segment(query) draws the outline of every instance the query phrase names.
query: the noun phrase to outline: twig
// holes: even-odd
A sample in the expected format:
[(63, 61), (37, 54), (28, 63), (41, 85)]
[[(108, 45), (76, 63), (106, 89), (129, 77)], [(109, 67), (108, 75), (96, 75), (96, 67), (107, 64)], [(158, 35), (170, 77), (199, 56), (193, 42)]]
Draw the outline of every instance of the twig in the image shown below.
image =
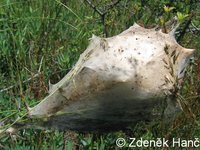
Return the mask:
[(96, 7), (90, 0), (85, 0), (94, 10), (95, 11), (101, 16), (104, 15), (104, 12), (103, 12)]
[(107, 7), (105, 11), (104, 10), (104, 14), (105, 14), (116, 5), (122, 0), (116, 0), (116, 1), (106, 6)]
[(106, 37), (108, 36), (108, 33), (106, 27), (105, 19), (106, 15), (109, 11), (111, 9), (121, 1), (122, 0), (116, 0), (116, 1), (111, 3), (107, 5), (105, 10), (103, 11), (102, 11), (95, 6), (90, 0), (85, 0), (90, 6), (91, 8), (92, 6), (93, 10), (99, 14), (101, 18), (101, 22), (102, 22), (104, 28), (103, 31)]

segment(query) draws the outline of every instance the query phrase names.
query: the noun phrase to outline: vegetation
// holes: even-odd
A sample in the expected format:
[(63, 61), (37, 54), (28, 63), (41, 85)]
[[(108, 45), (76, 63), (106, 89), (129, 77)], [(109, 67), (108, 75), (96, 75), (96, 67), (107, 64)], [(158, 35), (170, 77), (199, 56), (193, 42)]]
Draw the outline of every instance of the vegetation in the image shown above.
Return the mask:
[(79, 0), (75, 1), (71, 0), (1, 0), (0, 3), (0, 129), (4, 130), (9, 127), (18, 120), (26, 120), (26, 104), (33, 106), (37, 104), (41, 99), (47, 95), (48, 86), (48, 82), (56, 83), (68, 72), (78, 59), (80, 54), (85, 50), (88, 44), (88, 39), (94, 34), (103, 37), (116, 35), (129, 27), (135, 22), (148, 28), (158, 25), (164, 29), (167, 25), (166, 22), (177, 16), (181, 24), (176, 33), (176, 37), (179, 43), (184, 47), (193, 48), (197, 50), (184, 79), (184, 85), (179, 93), (181, 98), (181, 102), (184, 110), (168, 128), (163, 128), (162, 124), (160, 120), (150, 123), (140, 123), (126, 132), (118, 131), (120, 132), (99, 134), (99, 133), (88, 134), (78, 133), (76, 140), (68, 139), (70, 137), (69, 132), (65, 132), (48, 130), (22, 129), (15, 134), (8, 134), (0, 135), (0, 148), (5, 149), (73, 149), (73, 144), (78, 149), (118, 149), (115, 142), (118, 137), (122, 137), (128, 140), (131, 137), (150, 139), (155, 139), (159, 137), (163, 137), (170, 140), (174, 137), (180, 137), (188, 139), (200, 138), (200, 41), (200, 2), (197, 0), (184, 0), (180, 1), (172, 0), (99, 0)]

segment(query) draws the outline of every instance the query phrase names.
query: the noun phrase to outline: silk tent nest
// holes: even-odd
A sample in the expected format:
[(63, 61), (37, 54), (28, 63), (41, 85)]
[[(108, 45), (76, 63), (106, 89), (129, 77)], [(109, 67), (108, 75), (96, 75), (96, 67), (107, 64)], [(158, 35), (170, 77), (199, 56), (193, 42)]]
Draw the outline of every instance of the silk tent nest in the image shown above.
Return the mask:
[(180, 85), (179, 81), (183, 78), (188, 62), (195, 49), (187, 49), (178, 44), (174, 36), (176, 28), (167, 33), (163, 33), (162, 30), (156, 30), (156, 28), (148, 29), (141, 27), (136, 23), (128, 29), (118, 35), (107, 38), (101, 38), (93, 35), (91, 39), (88, 47), (81, 55), (77, 63), (72, 69), (61, 81), (54, 85), (50, 85), (49, 90), (49, 95), (45, 98), (37, 105), (29, 110), (29, 117), (41, 120), (40, 125), (64, 130), (91, 131), (106, 131), (122, 129), (127, 127), (140, 121), (148, 121), (152, 120), (157, 116), (161, 116), (160, 112), (154, 111), (160, 108), (163, 101), (167, 101), (164, 113), (165, 118), (171, 118), (177, 112), (181, 110), (180, 105), (173, 95)]

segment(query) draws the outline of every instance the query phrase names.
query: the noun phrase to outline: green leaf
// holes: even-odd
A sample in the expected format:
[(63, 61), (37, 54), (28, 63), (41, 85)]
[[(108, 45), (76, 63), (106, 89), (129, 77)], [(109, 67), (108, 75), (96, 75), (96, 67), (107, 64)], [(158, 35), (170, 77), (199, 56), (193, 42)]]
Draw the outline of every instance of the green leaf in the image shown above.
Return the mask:
[(183, 21), (187, 16), (188, 18), (188, 14), (184, 14), (180, 12), (177, 12), (177, 17), (179, 21)]
[(174, 9), (176, 8), (174, 7), (169, 7), (165, 5), (164, 7), (164, 11), (168, 13)]

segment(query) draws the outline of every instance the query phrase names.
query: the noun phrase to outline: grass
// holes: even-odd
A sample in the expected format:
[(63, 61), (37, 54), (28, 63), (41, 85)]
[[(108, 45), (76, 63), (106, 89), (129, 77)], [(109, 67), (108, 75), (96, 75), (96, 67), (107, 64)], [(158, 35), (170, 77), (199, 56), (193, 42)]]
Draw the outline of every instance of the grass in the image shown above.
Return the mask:
[[(166, 0), (161, 1), (155, 0), (151, 0), (144, 2), (139, 0), (131, 1), (126, 0), (122, 1), (107, 12), (103, 23), (101, 16), (96, 12), (85, 2), (81, 0), (76, 1), (42, 0), (1, 0), (0, 5), (0, 90), (5, 89), (0, 94), (0, 126), (6, 125), (10, 125), (18, 118), (22, 117), (27, 113), (25, 103), (27, 103), (31, 106), (36, 105), (41, 99), (47, 95), (48, 86), (48, 82), (56, 83), (68, 72), (78, 59), (80, 54), (85, 50), (88, 44), (88, 39), (94, 34), (102, 37), (115, 35), (121, 32), (136, 22), (146, 27), (151, 27), (157, 24), (162, 24), (162, 20), (167, 21), (179, 12), (183, 14), (195, 13), (195, 17), (191, 20), (198, 28), (200, 25), (200, 12), (198, 8), (200, 3), (193, 3), (187, 0), (180, 2), (170, 2)], [(181, 34), (184, 29), (187, 16), (178, 30), (181, 33), (176, 35), (178, 39), (181, 36), (179, 43), (185, 47), (194, 48), (197, 50), (194, 60), (188, 69), (185, 80), (184, 86), (180, 92), (183, 98), (184, 108), (184, 113), (179, 116), (168, 129), (163, 128), (161, 122), (157, 121), (150, 123), (139, 123), (136, 127), (132, 127), (127, 133), (122, 132), (99, 134), (85, 134), (81, 133), (77, 134), (76, 140), (67, 139), (71, 133), (48, 130), (21, 129), (16, 135), (4, 135), (0, 140), (0, 148), (17, 150), (20, 149), (74, 149), (73, 143), (77, 149), (117, 149), (115, 141), (118, 137), (122, 137), (128, 140), (131, 137), (150, 139), (160, 137), (164, 137), (170, 139), (173, 137), (182, 137), (187, 139), (196, 137), (200, 137), (200, 104), (200, 79), (199, 75), (200, 71), (200, 65), (197, 60), (200, 54), (200, 40), (199, 31), (192, 32), (188, 32)], [(95, 0), (94, 3), (102, 12), (112, 0), (104, 0), (99, 3)], [(175, 7), (171, 12), (165, 12), (163, 8), (166, 6)], [(190, 24), (189, 28), (195, 28)], [(12, 87), (9, 89), (5, 88)]]

